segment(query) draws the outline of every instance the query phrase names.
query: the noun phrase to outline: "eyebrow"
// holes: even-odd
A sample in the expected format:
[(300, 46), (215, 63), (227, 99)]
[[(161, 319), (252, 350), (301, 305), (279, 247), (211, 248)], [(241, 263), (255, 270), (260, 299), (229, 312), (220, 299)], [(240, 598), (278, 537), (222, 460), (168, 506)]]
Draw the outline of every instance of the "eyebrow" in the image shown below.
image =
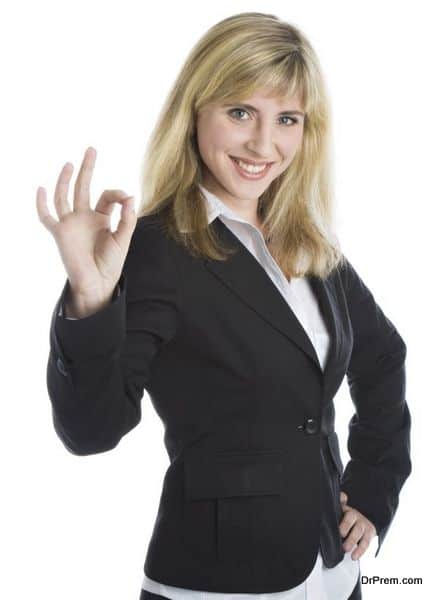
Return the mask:
[[(232, 104), (228, 103), (229, 104), (224, 104), (224, 107), (240, 106), (246, 109), (251, 110), (259, 114), (259, 110), (251, 105), (237, 102), (237, 103)], [(288, 111), (283, 111), (279, 113), (279, 115), (296, 114), (303, 116), (304, 116), (304, 113), (298, 110), (286, 110)]]

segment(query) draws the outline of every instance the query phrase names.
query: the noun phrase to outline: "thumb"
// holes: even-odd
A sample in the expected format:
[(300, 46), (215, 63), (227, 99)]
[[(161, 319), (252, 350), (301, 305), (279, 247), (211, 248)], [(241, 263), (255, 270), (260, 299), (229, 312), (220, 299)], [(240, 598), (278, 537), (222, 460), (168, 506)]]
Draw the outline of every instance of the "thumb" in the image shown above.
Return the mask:
[(346, 504), (348, 499), (348, 497), (346, 493), (342, 491), (340, 493), (340, 500), (342, 504)]

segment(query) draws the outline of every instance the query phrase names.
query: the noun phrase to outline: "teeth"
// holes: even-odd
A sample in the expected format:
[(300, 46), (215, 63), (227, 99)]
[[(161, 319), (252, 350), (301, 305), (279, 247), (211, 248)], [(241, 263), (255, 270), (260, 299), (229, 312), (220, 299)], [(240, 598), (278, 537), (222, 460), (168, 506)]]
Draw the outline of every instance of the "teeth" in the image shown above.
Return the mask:
[(261, 172), (266, 168), (267, 164), (255, 166), (256, 165), (251, 165), (242, 161), (243, 160), (235, 159), (239, 166), (250, 173), (259, 173)]

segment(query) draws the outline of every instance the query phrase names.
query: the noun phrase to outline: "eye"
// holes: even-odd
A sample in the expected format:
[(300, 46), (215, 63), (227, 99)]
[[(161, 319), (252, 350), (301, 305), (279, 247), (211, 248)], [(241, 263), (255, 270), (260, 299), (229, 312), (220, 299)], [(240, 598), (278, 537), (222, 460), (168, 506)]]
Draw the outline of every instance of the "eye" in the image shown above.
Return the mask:
[[(241, 108), (235, 108), (228, 111), (228, 114), (231, 114), (233, 117), (233, 113), (239, 112), (249, 114), (247, 111)], [(238, 118), (238, 120), (243, 120), (239, 118)], [(235, 118), (234, 116), (233, 118)]]
[[(231, 116), (239, 121), (245, 120), (239, 117), (233, 116), (235, 112), (236, 113), (244, 113), (248, 115), (249, 114), (245, 109), (241, 108), (234, 108), (228, 111), (228, 112)], [(299, 121), (297, 118), (291, 117), (285, 115), (280, 117), (280, 119), (289, 119), (291, 123), (283, 123), (289, 126), (296, 125)]]
[(286, 116), (282, 116), (281, 119), (290, 119), (291, 122), (292, 120), (292, 124), (296, 124), (300, 121), (297, 118), (293, 117)]

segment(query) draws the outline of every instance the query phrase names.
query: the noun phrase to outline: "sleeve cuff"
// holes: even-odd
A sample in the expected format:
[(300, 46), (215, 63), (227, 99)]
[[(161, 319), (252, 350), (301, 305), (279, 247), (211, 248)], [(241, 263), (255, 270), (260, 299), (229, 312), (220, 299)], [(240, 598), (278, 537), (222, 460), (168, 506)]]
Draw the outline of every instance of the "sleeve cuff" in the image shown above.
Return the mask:
[[(72, 320), (79, 320), (78, 318), (74, 317), (69, 317), (65, 316), (65, 308), (64, 303), (65, 302), (61, 301), (59, 310), (58, 315), (59, 316), (65, 318), (63, 319)], [(120, 289), (120, 285), (118, 284), (115, 289), (115, 291), (112, 297), (112, 301), (120, 295), (121, 291)], [(66, 291), (63, 291), (63, 298), (65, 295)]]
[(99, 311), (86, 317), (78, 319), (63, 317), (63, 308), (69, 287), (69, 280), (67, 279), (55, 308), (55, 318), (52, 326), (57, 348), (63, 356), (66, 361), (72, 363), (99, 357), (117, 349), (122, 343), (126, 334), (126, 275), (122, 273), (110, 303)]
[(341, 482), (341, 490), (345, 492), (348, 496), (347, 504), (358, 510), (374, 524), (377, 534), (377, 548), (375, 554), (376, 558), (386, 536), (393, 518), (393, 515), (396, 510), (397, 502), (389, 490), (386, 490), (385, 484), (380, 485), (370, 477), (367, 479), (365, 473), (361, 478), (362, 484), (359, 488), (349, 476), (344, 475)]

